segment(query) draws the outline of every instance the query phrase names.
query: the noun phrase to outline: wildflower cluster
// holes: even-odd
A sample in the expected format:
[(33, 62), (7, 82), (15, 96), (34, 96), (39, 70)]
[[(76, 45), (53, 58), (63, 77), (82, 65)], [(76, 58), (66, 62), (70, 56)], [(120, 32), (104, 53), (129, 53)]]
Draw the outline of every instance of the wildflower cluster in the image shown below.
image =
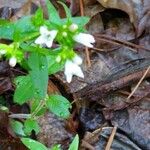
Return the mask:
[(93, 47), (92, 43), (96, 42), (95, 41), (93, 36), (89, 34), (84, 33), (80, 33), (78, 29), (78, 25), (73, 23), (69, 25), (66, 24), (61, 27), (60, 25), (59, 30), (48, 30), (48, 27), (46, 26), (41, 26), (40, 29), (40, 35), (35, 41), (35, 43), (41, 45), (39, 46), (51, 48), (53, 44), (53, 42), (56, 38), (56, 40), (62, 47), (62, 52), (57, 56), (56, 60), (58, 63), (63, 60), (64, 62), (65, 60), (65, 69), (64, 73), (66, 77), (67, 82), (70, 83), (72, 79), (72, 76), (75, 75), (79, 77), (84, 78), (84, 75), (80, 67), (80, 66), (82, 63), (82, 59), (76, 54), (75, 53), (72, 48), (73, 48), (75, 42), (81, 43), (82, 44), (88, 47)]

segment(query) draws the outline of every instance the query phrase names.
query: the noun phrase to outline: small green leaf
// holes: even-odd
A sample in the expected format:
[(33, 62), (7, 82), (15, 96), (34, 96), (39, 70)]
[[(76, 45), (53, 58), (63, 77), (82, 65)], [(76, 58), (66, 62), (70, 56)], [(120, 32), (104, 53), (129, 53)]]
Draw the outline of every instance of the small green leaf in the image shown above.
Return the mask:
[(49, 16), (49, 21), (56, 23), (60, 23), (60, 18), (58, 12), (49, 0), (46, 0), (47, 7)]
[(37, 32), (38, 30), (37, 31), (38, 27), (37, 29), (32, 22), (32, 20), (31, 16), (27, 16), (25, 17), (24, 17), (19, 20), (15, 23), (14, 33), (13, 35), (13, 39), (18, 42), (18, 41), (22, 41), (32, 38), (36, 37), (39, 33)]
[(71, 109), (71, 105), (70, 103), (67, 99), (60, 95), (50, 95), (48, 99), (47, 100), (47, 105), (50, 111), (57, 115), (58, 116), (62, 118), (68, 118), (70, 114), (69, 109), (70, 107)]
[(8, 23), (6, 24), (0, 24), (0, 39), (7, 39), (12, 40), (13, 39), (14, 29), (14, 24), (12, 23)]
[(21, 140), (26, 147), (30, 149), (28, 150), (48, 150), (43, 144), (37, 141), (27, 138), (21, 138)]
[(42, 8), (38, 8), (38, 9), (35, 14), (32, 18), (33, 24), (36, 26), (41, 26), (44, 22), (43, 12)]
[(79, 144), (79, 138), (78, 134), (77, 134), (72, 142), (69, 147), (69, 150), (78, 150)]
[(37, 53), (32, 53), (29, 58), (28, 63), (29, 66), (31, 70), (29, 73), (31, 77), (33, 86), (36, 91), (37, 96), (39, 96), (36, 98), (43, 99), (44, 99), (47, 93), (48, 77), (48, 69), (47, 60), (45, 56), (44, 55), (40, 55)]
[[(84, 17), (86, 16), (82, 17), (72, 17), (72, 22), (76, 24), (81, 28), (83, 28), (89, 21), (89, 17)], [(62, 24), (66, 23), (67, 19), (65, 18), (66, 19), (62, 19), (61, 22)]]
[(59, 144), (55, 145), (49, 150), (61, 150), (61, 145)]
[(30, 77), (29, 75), (27, 76), (20, 76), (15, 79), (15, 84), (16, 82), (17, 87), (14, 94), (14, 101), (19, 104), (22, 104), (33, 98), (35, 94), (34, 95), (35, 91)]
[(50, 50), (52, 49), (41, 48), (29, 45), (31, 44), (29, 43), (30, 44), (25, 43), (21, 43), (20, 46), (24, 52), (37, 52), (43, 55), (53, 54), (52, 53)]
[(58, 3), (60, 3), (64, 8), (66, 14), (66, 18), (69, 19), (71, 19), (72, 18), (70, 9), (62, 2), (59, 1)]
[(32, 131), (33, 129), (37, 135), (38, 133), (40, 129), (40, 128), (36, 120), (31, 119), (27, 119), (24, 123), (24, 133), (25, 131), (26, 135), (30, 135)]
[(11, 127), (16, 134), (21, 136), (25, 136), (25, 134), (23, 130), (23, 124), (21, 122), (13, 120), (11, 120), (10, 123)]

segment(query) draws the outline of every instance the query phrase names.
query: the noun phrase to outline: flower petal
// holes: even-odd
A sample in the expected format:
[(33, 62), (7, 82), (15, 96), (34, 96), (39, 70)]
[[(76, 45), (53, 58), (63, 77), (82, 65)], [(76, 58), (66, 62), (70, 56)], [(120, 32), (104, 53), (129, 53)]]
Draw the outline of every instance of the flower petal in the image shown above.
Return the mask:
[(49, 32), (46, 26), (41, 26), (40, 29), (40, 34), (43, 35), (47, 35)]
[(76, 35), (72, 38), (77, 42), (80, 43), (88, 47), (92, 47), (94, 46), (90, 43), (94, 43), (95, 41), (94, 37), (92, 35), (84, 33), (80, 33)]
[(73, 74), (81, 78), (84, 78), (84, 75), (81, 69), (82, 68), (77, 65), (74, 66), (74, 70)]
[(84, 78), (84, 75), (81, 69), (77, 64), (73, 63), (73, 61), (69, 60), (67, 60), (65, 64), (65, 69), (64, 73), (66, 77), (67, 82), (70, 83), (72, 79), (72, 76), (75, 75), (79, 77)]
[(47, 42), (45, 42), (46, 46), (49, 48), (53, 47), (52, 46), (53, 40), (47, 40)]
[(68, 60), (67, 60), (65, 64), (65, 68), (64, 72), (67, 82), (70, 83), (72, 79), (73, 74), (72, 73), (72, 68), (73, 64), (72, 61)]
[(76, 64), (79, 65), (81, 65), (83, 61), (82, 62), (82, 58), (77, 55), (76, 54), (72, 61)]
[(53, 30), (49, 31), (49, 34), (52, 39), (54, 39), (56, 36), (58, 32), (57, 30)]
[(40, 45), (44, 44), (46, 40), (45, 41), (46, 38), (45, 37), (41, 35), (41, 36), (38, 37), (35, 41), (36, 44), (40, 44)]
[(66, 81), (69, 83), (71, 83), (72, 79), (72, 76), (74, 75), (67, 73), (69, 74), (65, 74), (66, 78)]

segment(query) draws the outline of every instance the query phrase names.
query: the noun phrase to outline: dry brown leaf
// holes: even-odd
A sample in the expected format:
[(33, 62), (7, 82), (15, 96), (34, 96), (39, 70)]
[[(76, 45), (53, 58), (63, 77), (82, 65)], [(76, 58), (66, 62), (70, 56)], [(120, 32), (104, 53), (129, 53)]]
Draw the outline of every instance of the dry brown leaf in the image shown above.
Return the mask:
[(0, 0), (0, 8), (5, 7), (15, 8), (13, 9), (18, 8), (19, 8), (27, 2), (27, 0)]
[(108, 1), (104, 0), (96, 0), (101, 3), (100, 4), (106, 8), (119, 9), (125, 12), (129, 15), (130, 19), (131, 22), (134, 23), (136, 19), (136, 14), (134, 10), (134, 5), (133, 0), (106, 0)]

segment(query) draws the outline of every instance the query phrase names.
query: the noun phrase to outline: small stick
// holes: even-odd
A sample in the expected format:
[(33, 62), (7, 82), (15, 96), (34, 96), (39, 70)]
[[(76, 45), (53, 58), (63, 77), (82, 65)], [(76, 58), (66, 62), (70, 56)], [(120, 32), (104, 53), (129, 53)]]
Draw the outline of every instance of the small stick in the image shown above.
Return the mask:
[(150, 66), (149, 66), (142, 77), (139, 81), (137, 85), (136, 85), (134, 89), (131, 93), (127, 98), (127, 102), (129, 100), (138, 88), (139, 87), (141, 83), (144, 79), (150, 70)]
[[(90, 56), (89, 52), (88, 47), (85, 47), (86, 57), (88, 67), (92, 66), (91, 65)], [(80, 8), (80, 12), (81, 16), (84, 16), (84, 9), (83, 4), (83, 0), (79, 0)]]
[(94, 35), (98, 38), (103, 38), (108, 40), (109, 42), (109, 40), (113, 41), (117, 43), (121, 43), (120, 44), (130, 47), (129, 46), (139, 49), (143, 49), (149, 51), (150, 51), (150, 49), (147, 48), (143, 46), (135, 44), (130, 42), (117, 39), (103, 34), (96, 34)]
[(27, 119), (31, 117), (31, 114), (12, 114), (8, 116), (11, 118), (22, 119)]
[(95, 149), (91, 144), (84, 140), (82, 140), (81, 148), (82, 147), (87, 148), (89, 150), (95, 150)]
[(117, 127), (116, 125), (113, 129), (108, 141), (107, 146), (106, 144), (105, 150), (110, 150), (114, 137), (116, 133)]

